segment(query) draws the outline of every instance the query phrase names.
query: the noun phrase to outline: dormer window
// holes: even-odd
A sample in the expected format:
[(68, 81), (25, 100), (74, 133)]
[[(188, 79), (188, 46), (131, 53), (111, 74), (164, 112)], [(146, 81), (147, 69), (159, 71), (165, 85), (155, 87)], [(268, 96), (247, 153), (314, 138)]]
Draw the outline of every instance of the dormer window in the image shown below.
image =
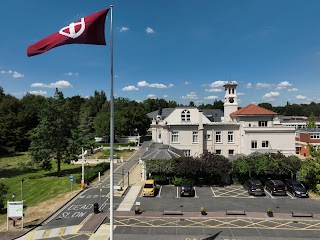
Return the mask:
[(181, 121), (184, 122), (190, 122), (190, 111), (188, 110), (183, 110), (181, 114)]

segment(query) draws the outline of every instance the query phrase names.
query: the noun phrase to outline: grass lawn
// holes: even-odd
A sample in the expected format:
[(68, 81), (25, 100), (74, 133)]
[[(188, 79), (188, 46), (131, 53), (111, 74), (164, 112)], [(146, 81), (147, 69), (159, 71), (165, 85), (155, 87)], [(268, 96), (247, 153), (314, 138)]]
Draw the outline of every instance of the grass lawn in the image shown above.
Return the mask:
[[(12, 193), (14, 193), (16, 202), (21, 200), (21, 180), (25, 178), (23, 185), (23, 197), (25, 206), (31, 206), (43, 201), (53, 198), (57, 195), (71, 190), (71, 184), (69, 180), (70, 174), (74, 175), (74, 178), (81, 175), (81, 166), (62, 163), (61, 166), (62, 174), (61, 178), (56, 176), (56, 171), (57, 167), (54, 163), (52, 171), (45, 171), (37, 168), (31, 164), (31, 160), (27, 152), (15, 155), (17, 156), (0, 158), (0, 181), (6, 185), (9, 189), (5, 197), (6, 200), (12, 201)], [(73, 183), (72, 190), (76, 190), (80, 189), (80, 185)]]
[[(117, 158), (121, 158), (121, 157), (125, 160), (132, 156), (135, 151), (134, 149), (121, 149), (123, 150), (114, 149), (114, 156)], [(103, 151), (98, 152), (91, 157), (95, 158), (109, 158), (110, 154), (110, 150), (108, 149), (101, 150)]]

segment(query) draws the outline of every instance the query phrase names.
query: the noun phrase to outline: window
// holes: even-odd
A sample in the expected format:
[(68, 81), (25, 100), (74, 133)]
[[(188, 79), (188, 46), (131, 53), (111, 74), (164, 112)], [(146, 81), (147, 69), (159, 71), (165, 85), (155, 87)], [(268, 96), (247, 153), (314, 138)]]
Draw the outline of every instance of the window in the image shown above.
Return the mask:
[(269, 146), (269, 141), (262, 141), (262, 148), (268, 148)]
[(191, 150), (183, 150), (184, 156), (186, 157), (190, 157), (191, 155)]
[(207, 134), (206, 137), (207, 140), (211, 140), (211, 134)]
[(193, 143), (198, 143), (198, 132), (193, 132)]
[(221, 143), (222, 142), (221, 135), (221, 131), (217, 131), (215, 134), (215, 140), (216, 138), (215, 142), (217, 143)]
[(256, 140), (252, 140), (251, 143), (251, 148), (253, 149), (257, 149), (257, 141)]
[(229, 156), (233, 156), (234, 154), (234, 150), (233, 149), (229, 149), (228, 152), (229, 152)]
[(233, 143), (234, 141), (233, 136), (233, 132), (232, 131), (228, 131), (228, 143)]
[(320, 133), (310, 133), (310, 139), (320, 139)]
[(217, 150), (214, 152), (218, 155), (221, 155), (221, 150)]
[(267, 121), (259, 121), (259, 127), (267, 127)]
[(179, 132), (175, 131), (172, 132), (171, 141), (173, 143), (179, 143)]
[(183, 112), (182, 110), (181, 117), (181, 121), (184, 122), (190, 122), (190, 111), (188, 110), (184, 110)]

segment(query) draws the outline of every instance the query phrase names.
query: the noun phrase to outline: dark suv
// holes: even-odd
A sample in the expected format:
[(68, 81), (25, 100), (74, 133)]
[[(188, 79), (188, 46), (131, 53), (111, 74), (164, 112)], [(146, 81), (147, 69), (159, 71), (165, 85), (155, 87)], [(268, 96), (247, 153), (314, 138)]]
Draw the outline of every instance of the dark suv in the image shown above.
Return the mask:
[(186, 182), (187, 183), (183, 183), (181, 184), (180, 195), (181, 197), (186, 196), (190, 196), (194, 197), (195, 195), (195, 191), (193, 186), (192, 183)]
[(294, 195), (296, 197), (309, 197), (307, 190), (304, 185), (300, 182), (296, 180), (288, 180), (287, 182), (286, 180), (286, 185), (287, 191)]
[(247, 190), (250, 195), (260, 196), (264, 196), (265, 195), (264, 188), (262, 184), (259, 180), (254, 179), (250, 179), (246, 181), (245, 181), (243, 185), (243, 187)]
[(266, 190), (267, 190), (273, 195), (286, 195), (286, 191), (285, 184), (280, 180), (270, 180), (266, 182), (265, 185)]

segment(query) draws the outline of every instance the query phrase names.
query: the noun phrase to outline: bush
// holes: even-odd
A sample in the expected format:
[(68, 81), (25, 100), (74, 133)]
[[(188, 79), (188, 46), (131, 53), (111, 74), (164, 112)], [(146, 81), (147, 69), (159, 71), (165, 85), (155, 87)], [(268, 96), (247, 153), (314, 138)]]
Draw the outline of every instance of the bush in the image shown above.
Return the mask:
[(0, 212), (2, 212), (2, 210), (4, 207), (5, 199), (5, 195), (8, 191), (8, 187), (5, 184), (1, 183), (0, 184)]
[(158, 174), (160, 175), (152, 175), (151, 178), (152, 179), (157, 183), (155, 184), (166, 185), (168, 184), (168, 180), (166, 176), (164, 175)]
[(187, 182), (192, 182), (190, 183), (194, 184), (194, 180), (192, 179), (191, 179), (184, 177), (174, 176), (172, 179), (172, 184), (176, 186), (180, 186), (182, 183)]

